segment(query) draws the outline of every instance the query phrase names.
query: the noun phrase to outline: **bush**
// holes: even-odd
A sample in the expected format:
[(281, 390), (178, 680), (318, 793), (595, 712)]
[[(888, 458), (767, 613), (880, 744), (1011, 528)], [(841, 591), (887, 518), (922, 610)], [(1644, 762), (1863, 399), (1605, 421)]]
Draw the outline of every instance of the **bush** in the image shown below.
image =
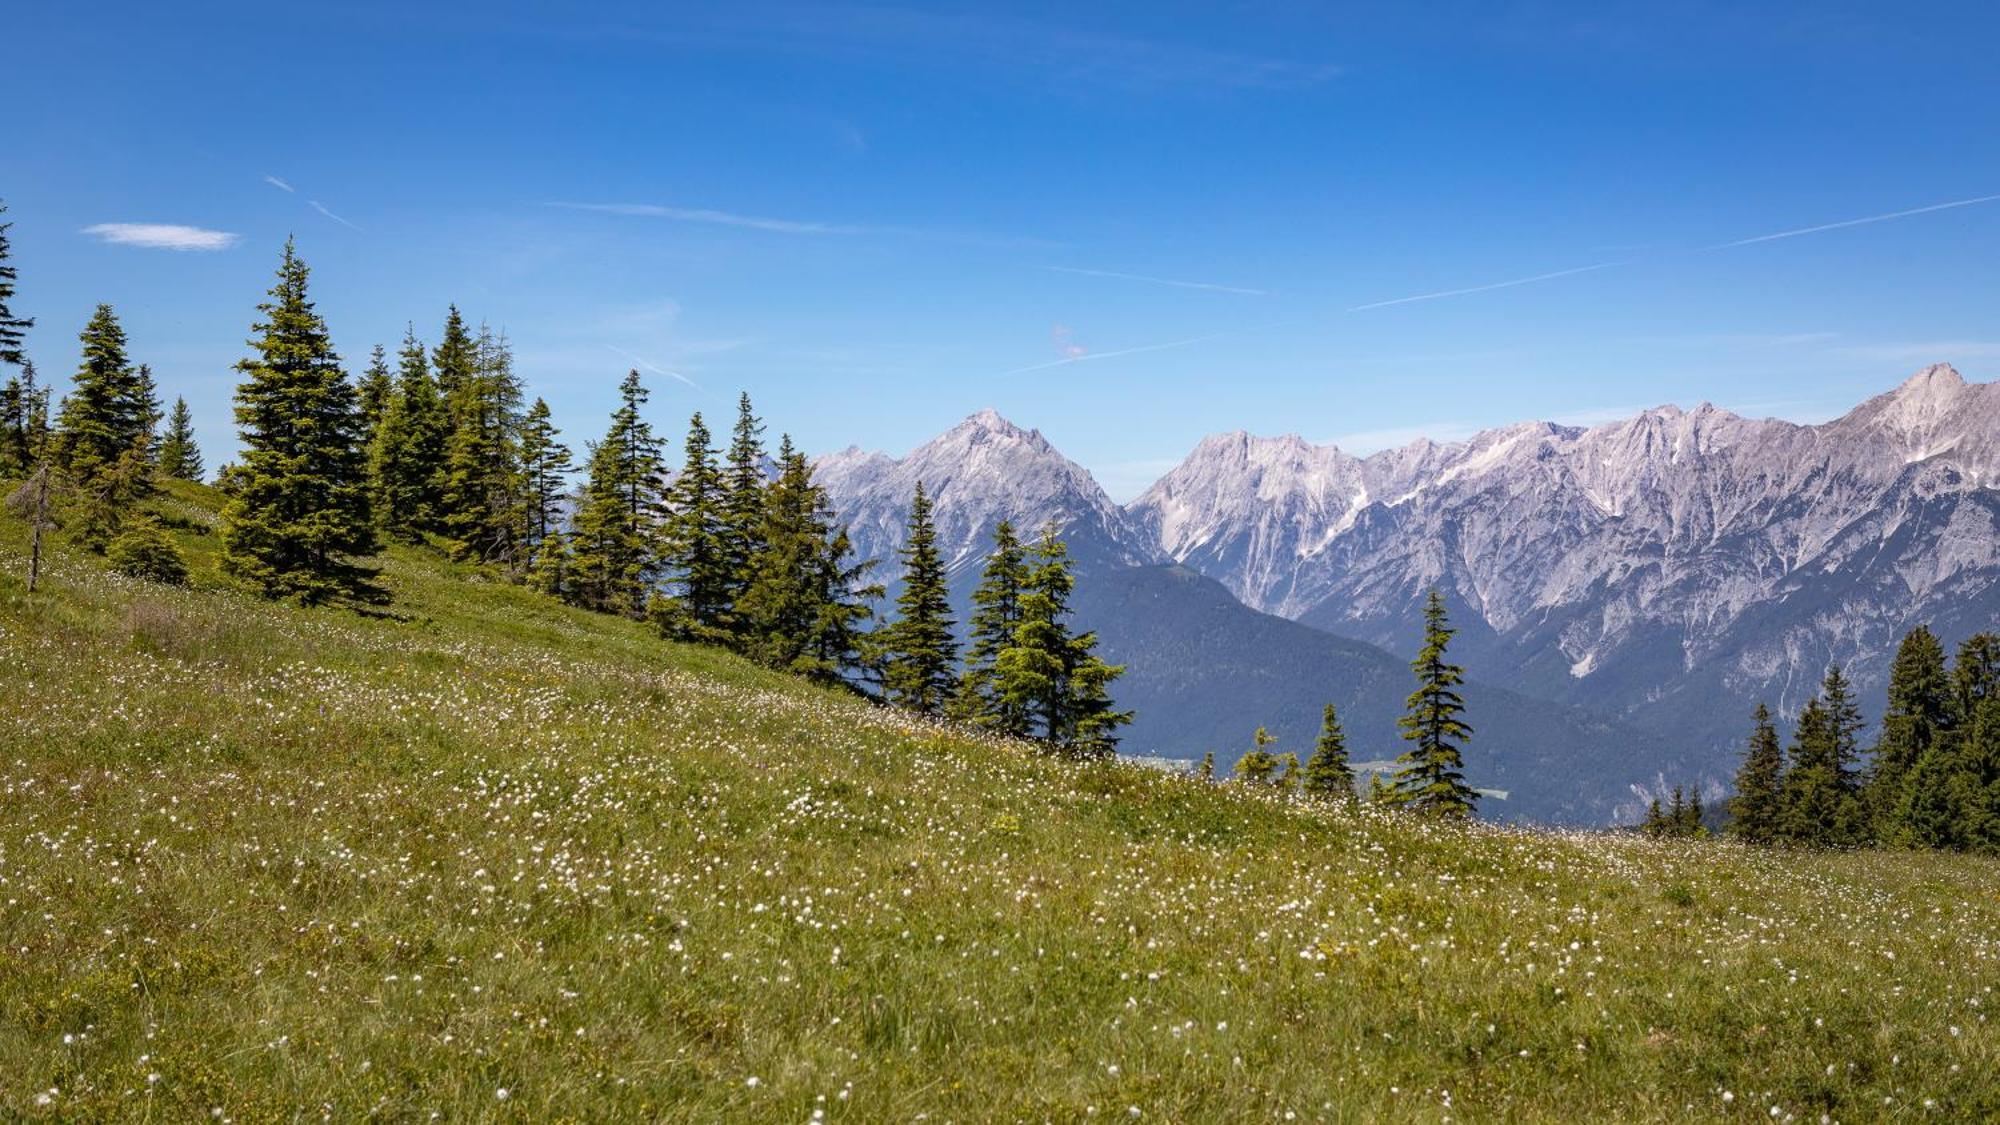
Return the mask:
[(171, 585), (184, 585), (187, 580), (187, 565), (176, 543), (155, 523), (149, 520), (140, 523), (111, 542), (106, 553), (111, 569), (128, 576)]

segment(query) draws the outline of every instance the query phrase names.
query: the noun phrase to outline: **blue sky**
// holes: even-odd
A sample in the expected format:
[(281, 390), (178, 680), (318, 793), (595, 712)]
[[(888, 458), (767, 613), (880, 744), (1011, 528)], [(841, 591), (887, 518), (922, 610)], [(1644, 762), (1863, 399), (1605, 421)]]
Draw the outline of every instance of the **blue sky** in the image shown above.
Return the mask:
[[(657, 424), (677, 437), (689, 411), (728, 412), (739, 388), (810, 450), (857, 444), (899, 453), (985, 405), (1042, 430), (1124, 499), (1215, 429), (1297, 433), (1359, 450), (1523, 419), (1595, 420), (1666, 402), (1712, 401), (1750, 413), (1822, 419), (1938, 360), (1981, 380), (2000, 376), (2000, 198), (2000, 159), (2000, 16), (1991, 5), (1867, 4), (990, 5), (362, 3), (331, 5), (20, 4), (9, 10), (0, 94), (11, 109), (0, 165), (34, 355), (45, 374), (68, 376), (77, 332), (98, 300), (118, 306), (139, 357), (194, 408), (211, 466), (229, 455), (231, 368), (288, 232), (315, 269), (315, 294), (351, 367), (413, 320), (431, 338), (448, 301), (510, 334), (526, 377), (577, 446), (598, 433), (625, 368), (647, 371)], [(1960, 205), (1762, 241), (1748, 239), (1947, 204)], [(107, 224), (162, 224), (233, 236), (135, 231)]]

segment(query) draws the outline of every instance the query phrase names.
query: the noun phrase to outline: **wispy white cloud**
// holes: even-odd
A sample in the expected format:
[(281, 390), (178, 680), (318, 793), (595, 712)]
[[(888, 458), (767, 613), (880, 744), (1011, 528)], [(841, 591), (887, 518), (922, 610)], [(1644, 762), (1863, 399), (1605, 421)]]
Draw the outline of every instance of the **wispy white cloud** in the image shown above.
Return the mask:
[(1945, 210), (2000, 201), (2000, 193), (1946, 202), (1881, 214), (1743, 238), (1702, 248), (1704, 252), (1785, 239), (1816, 233), (1882, 222)]
[(83, 228), (82, 232), (112, 244), (180, 251), (218, 251), (228, 249), (238, 241), (239, 236), (233, 233), (177, 224), (139, 223), (102, 223)]
[(262, 176), (263, 181), (288, 193), (295, 193), (296, 189), (286, 181), (276, 176), (267, 173)]
[(308, 200), (309, 206), (322, 215), (344, 226), (356, 231), (362, 231), (361, 227), (334, 213), (317, 200)]
[(1138, 282), (1159, 286), (1257, 296), (1271, 296), (1268, 290), (1212, 283), (1167, 279), (1105, 270), (1058, 266), (1042, 266), (1044, 271), (1091, 277)]
[(582, 203), (557, 201), (546, 205), (556, 208), (620, 215), (663, 218), (672, 220), (722, 225), (780, 233), (816, 235), (851, 235), (861, 233), (865, 228), (852, 225), (783, 219), (746, 215), (712, 209), (675, 207), (651, 204), (629, 203)]
[(1605, 269), (1624, 264), (1619, 262), (1605, 262), (1476, 286), (1433, 292), (1377, 301), (1349, 307), (1346, 311), (1350, 313), (1385, 307), (1478, 293), (1531, 284)]

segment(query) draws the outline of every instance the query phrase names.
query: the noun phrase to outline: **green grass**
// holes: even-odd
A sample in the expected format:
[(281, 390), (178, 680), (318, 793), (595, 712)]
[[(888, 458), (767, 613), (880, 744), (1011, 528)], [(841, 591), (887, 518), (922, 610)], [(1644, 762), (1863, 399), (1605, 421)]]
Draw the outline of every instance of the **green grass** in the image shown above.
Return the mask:
[(25, 595), (21, 526), (0, 525), (0, 1117), (286, 1120), (317, 1118), (588, 1120), (1082, 1120), (1436, 1120), (1872, 1119), (1973, 1120), (1999, 1117), (2000, 865), (1946, 855), (1765, 853), (1724, 844), (1422, 825), (1367, 811), (1331, 811), (1125, 765), (1076, 766), (921, 723), (544, 600), (410, 551), (387, 558), (388, 616), (273, 606), (215, 583), (209, 492), (174, 486), (197, 588), (169, 590), (109, 576), (97, 560), (59, 550), (40, 594)]

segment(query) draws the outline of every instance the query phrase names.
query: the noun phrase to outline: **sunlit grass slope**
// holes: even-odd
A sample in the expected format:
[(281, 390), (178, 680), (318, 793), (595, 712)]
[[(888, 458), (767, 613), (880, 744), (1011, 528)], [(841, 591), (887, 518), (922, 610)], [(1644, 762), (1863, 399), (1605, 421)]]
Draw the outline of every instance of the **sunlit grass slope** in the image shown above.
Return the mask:
[[(0, 1117), (757, 1120), (1303, 1120), (1994, 1119), (1999, 1113), (2000, 865), (1943, 856), (1790, 854), (1614, 837), (1426, 827), (1379, 814), (1322, 810), (1124, 765), (1072, 766), (820, 692), (405, 552), (387, 559), (391, 616), (289, 609), (206, 585), (179, 592), (109, 577), (94, 560), (58, 552), (43, 593), (24, 594), (22, 528), (6, 523), (0, 544)], [(213, 574), (208, 492), (175, 486), (197, 575)]]

